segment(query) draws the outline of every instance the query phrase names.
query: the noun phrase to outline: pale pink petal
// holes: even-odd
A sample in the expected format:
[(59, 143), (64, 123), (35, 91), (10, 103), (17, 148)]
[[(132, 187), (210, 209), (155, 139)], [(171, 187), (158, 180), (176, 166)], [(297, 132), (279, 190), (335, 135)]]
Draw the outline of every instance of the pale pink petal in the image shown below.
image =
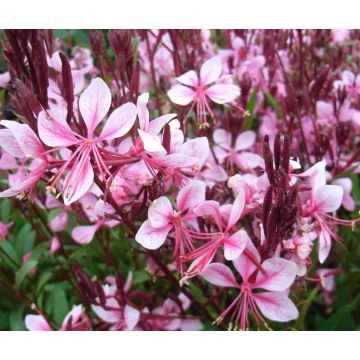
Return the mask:
[(153, 202), (149, 208), (148, 213), (148, 218), (151, 226), (155, 228), (159, 228), (169, 224), (171, 220), (173, 213), (173, 208), (169, 199), (164, 196), (162, 196)]
[(195, 180), (185, 187), (181, 189), (177, 197), (177, 203), (179, 211), (184, 211), (187, 209), (193, 210), (192, 209), (205, 200), (205, 183), (199, 180)]
[(228, 231), (236, 224), (240, 217), (244, 208), (245, 202), (245, 194), (242, 188), (240, 190), (232, 206), (230, 215), (226, 231)]
[(109, 110), (111, 103), (111, 94), (110, 90), (104, 81), (100, 78), (95, 78), (83, 93), (80, 97), (79, 102), (79, 107), (80, 111), (85, 123), (88, 130), (88, 137), (91, 138), (94, 130), (106, 115)]
[(191, 70), (186, 73), (180, 76), (175, 78), (177, 81), (185, 85), (191, 86), (195, 87), (198, 86), (198, 77), (195, 71), (193, 70)]
[(322, 263), (325, 261), (329, 254), (331, 249), (331, 238), (330, 234), (326, 229), (322, 229), (320, 232), (319, 236), (318, 253), (319, 258), (319, 262)]
[(94, 178), (94, 174), (92, 166), (90, 162), (89, 154), (92, 149), (86, 149), (81, 156), (80, 160), (77, 163), (70, 171), (66, 177), (64, 182), (63, 191), (64, 204), (69, 205), (77, 200), (85, 194), (90, 188), (93, 183)]
[(37, 136), (31, 128), (26, 124), (21, 124), (14, 121), (2, 120), (0, 124), (11, 130), (19, 145), (22, 151), (27, 155), (34, 155), (41, 154), (45, 151), (40, 141)]
[(169, 232), (172, 229), (173, 225), (168, 225), (161, 228), (156, 228), (152, 227), (149, 220), (146, 220), (141, 226), (134, 239), (143, 246), (148, 249), (156, 249), (160, 247), (164, 243)]
[(210, 84), (216, 81), (220, 76), (222, 69), (222, 65), (221, 60), (219, 56), (216, 56), (204, 62), (205, 63), (201, 66), (200, 73), (200, 84), (201, 86), (205, 86)]
[(172, 102), (176, 104), (183, 105), (187, 105), (192, 101), (194, 100), (196, 96), (196, 92), (190, 88), (179, 84), (178, 85), (174, 85), (168, 92), (167, 94)]
[(10, 129), (1, 129), (0, 132), (0, 145), (6, 152), (15, 157), (22, 158), (26, 155), (24, 153), (23, 151), (19, 145), (17, 140)]
[(180, 148), (179, 152), (186, 155), (194, 157), (199, 159), (198, 164), (199, 169), (201, 169), (205, 162), (208, 156), (209, 152), (209, 142), (207, 138), (205, 137), (199, 137), (194, 139), (186, 141)]
[(62, 70), (62, 63), (59, 53), (60, 55), (60, 51), (57, 51), (53, 53), (49, 61), (49, 63), (50, 67), (54, 68), (57, 72), (61, 72)]
[(125, 293), (129, 292), (130, 288), (131, 288), (133, 279), (133, 275), (132, 271), (129, 271), (126, 281), (125, 280), (124, 291)]
[(228, 238), (224, 240), (223, 245), (224, 243), (224, 255), (226, 259), (230, 261), (234, 260), (240, 256), (245, 248), (247, 242), (249, 238), (245, 230), (240, 230), (235, 233)]
[(196, 158), (181, 154), (170, 154), (168, 155), (159, 157), (151, 159), (154, 164), (158, 167), (166, 167), (177, 168), (190, 167), (195, 165), (197, 161), (197, 159)]
[(353, 85), (355, 81), (355, 75), (351, 72), (347, 70), (344, 70), (342, 74), (342, 78), (345, 84), (348, 85)]
[(240, 94), (240, 90), (236, 85), (220, 84), (216, 84), (205, 90), (205, 94), (213, 101), (219, 104), (222, 104), (230, 102), (236, 99)]
[(185, 331), (199, 331), (203, 329), (203, 326), (200, 320), (196, 319), (182, 319), (181, 322), (180, 326), (180, 330)]
[(233, 274), (231, 270), (226, 266), (222, 264), (218, 263), (214, 263), (207, 266), (200, 274), (205, 280), (214, 285), (226, 287), (239, 287)]
[(118, 138), (128, 133), (134, 124), (136, 117), (137, 110), (135, 105), (131, 103), (126, 103), (118, 108), (112, 112), (105, 125), (102, 131), (98, 140), (99, 141), (107, 140), (111, 139)]
[(321, 119), (331, 119), (334, 115), (334, 113), (333, 104), (327, 102), (321, 101), (317, 101), (316, 106), (316, 113), (318, 118)]
[(140, 318), (140, 312), (137, 310), (128, 305), (126, 305), (124, 311), (124, 320), (128, 331), (132, 331), (134, 329), (138, 322)]
[(315, 198), (314, 200), (316, 209), (315, 211), (321, 212), (325, 213), (330, 212), (337, 210), (340, 206), (342, 201), (343, 195), (343, 187), (336, 185), (325, 185), (318, 188), (315, 194)]
[(49, 224), (51, 229), (56, 232), (62, 231), (67, 227), (68, 223), (68, 216), (67, 212), (62, 212), (56, 216)]
[(71, 72), (73, 80), (74, 87), (74, 91), (73, 89), (75, 95), (79, 94), (84, 88), (85, 84), (85, 79), (84, 75), (91, 71), (91, 70), (93, 67), (93, 65), (90, 65), (80, 70), (72, 70)]
[(201, 203), (196, 207), (195, 207), (193, 211), (196, 215), (201, 216), (211, 216), (214, 220), (220, 230), (222, 230), (222, 223), (219, 204), (217, 201), (209, 200)]
[(5, 72), (1, 74), (0, 75), (0, 88), (6, 88), (8, 85), (11, 79), (10, 73), (9, 72)]
[(160, 139), (156, 136), (145, 132), (138, 128), (138, 132), (143, 144), (145, 150), (151, 153), (154, 153), (158, 155), (166, 155), (166, 151), (164, 147), (162, 145)]
[(71, 235), (74, 241), (80, 244), (87, 244), (91, 242), (95, 234), (99, 227), (97, 224), (96, 225), (84, 226), (76, 226), (72, 231)]
[(60, 250), (61, 244), (60, 239), (56, 236), (54, 236), (51, 240), (50, 250), (50, 254), (53, 255), (59, 248)]
[(62, 113), (60, 106), (57, 110), (48, 110), (48, 114), (50, 115), (50, 120), (45, 111), (40, 111), (38, 118), (38, 127), (39, 135), (42, 141), (47, 145), (52, 147), (65, 146), (70, 146), (74, 144), (78, 141), (73, 132), (66, 121), (66, 114)]
[(252, 169), (258, 166), (263, 162), (259, 162), (259, 157), (257, 154), (248, 152), (241, 152), (243, 153), (235, 154), (234, 159), (234, 161), (238, 167), (245, 169)]
[(71, 316), (72, 318), (71, 324), (74, 325), (79, 319), (83, 313), (83, 310), (82, 305), (76, 305), (78, 306), (74, 306), (72, 310), (67, 314), (63, 321), (62, 326), (59, 330), (65, 330), (66, 327), (69, 319), (70, 319)]
[[(91, 307), (94, 312), (99, 318), (105, 322), (110, 323), (116, 323), (120, 321), (121, 319), (120, 311), (113, 311), (115, 310), (110, 311), (104, 310), (101, 306), (91, 305)], [(109, 302), (110, 301), (107, 301), (107, 305), (110, 305)], [(115, 301), (115, 306), (118, 306)]]
[[(5, 170), (9, 170), (18, 169), (19, 166), (18, 165), (13, 155), (10, 154), (6, 152), (1, 156), (0, 163), (0, 169)], [(7, 129), (6, 131), (8, 131)]]
[(252, 296), (254, 300), (259, 308), (262, 314), (267, 318), (274, 321), (284, 322), (293, 320), (297, 318), (299, 314), (298, 310), (291, 300), (290, 300), (285, 292), (265, 292), (261, 293), (253, 293)]
[(256, 138), (256, 134), (252, 131), (247, 131), (243, 132), (237, 137), (235, 145), (235, 150), (238, 151), (245, 150), (243, 149), (248, 149), (252, 147), (254, 143)]
[(344, 194), (342, 202), (342, 204), (346, 210), (350, 211), (354, 211), (356, 207), (355, 203), (353, 199), (350, 195), (346, 194)]
[(166, 124), (175, 117), (176, 117), (176, 114), (166, 114), (168, 115), (164, 115), (150, 122), (148, 128), (147, 133), (153, 135), (158, 135), (164, 126)]
[(42, 163), (39, 166), (34, 169), (19, 183), (18, 183), (10, 188), (10, 189), (0, 192), (0, 198), (5, 197), (9, 197), (14, 196), (27, 190), (35, 186), (39, 180), (42, 176), (46, 169), (46, 164)]
[(227, 150), (231, 148), (231, 134), (222, 129), (216, 129), (213, 134), (213, 139), (216, 145), (220, 146), (222, 148), (227, 149)]
[(147, 104), (149, 100), (149, 93), (144, 93), (138, 97), (137, 104), (137, 111), (139, 122), (140, 129), (146, 132), (147, 132), (149, 123), (149, 112), (147, 108)]
[[(256, 265), (243, 253), (233, 261), (233, 263), (235, 267), (240, 274), (242, 278), (244, 283), (247, 283), (248, 281), (249, 276), (257, 269)], [(247, 238), (246, 248), (259, 263), (260, 261), (260, 255), (255, 247), (252, 242), (250, 238)]]
[(352, 189), (352, 182), (350, 178), (339, 178), (333, 181), (332, 180), (332, 185), (338, 185), (342, 187), (344, 191), (344, 193), (350, 194)]
[(53, 330), (44, 318), (43, 316), (39, 315), (27, 315), (25, 318), (25, 327), (30, 331), (53, 331)]
[(282, 291), (290, 287), (294, 281), (296, 275), (297, 269), (296, 265), (294, 262), (280, 258), (272, 258), (265, 260), (262, 264), (263, 269), (267, 272), (267, 276), (264, 276), (260, 271), (258, 274), (253, 288), (260, 288), (265, 289), (271, 291)]

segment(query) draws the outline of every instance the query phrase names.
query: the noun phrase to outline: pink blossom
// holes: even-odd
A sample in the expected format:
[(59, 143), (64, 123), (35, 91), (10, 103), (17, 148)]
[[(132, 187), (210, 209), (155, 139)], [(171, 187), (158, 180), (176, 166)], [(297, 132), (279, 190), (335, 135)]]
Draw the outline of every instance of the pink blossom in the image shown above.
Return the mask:
[(14, 223), (12, 222), (5, 224), (0, 221), (0, 242), (4, 240), (8, 235), (8, 230)]
[(56, 147), (54, 151), (63, 148), (78, 145), (76, 149), (71, 156), (62, 166), (52, 180), (52, 187), (71, 163), (74, 163), (65, 179), (62, 192), (65, 205), (69, 205), (77, 200), (87, 192), (93, 183), (94, 175), (93, 167), (90, 161), (90, 153), (94, 156), (95, 161), (103, 178), (108, 175), (113, 179), (104, 162), (99, 143), (117, 138), (126, 134), (134, 124), (136, 116), (136, 106), (130, 103), (125, 104), (113, 111), (103, 128), (101, 134), (95, 140), (93, 135), (95, 129), (106, 115), (110, 107), (111, 101), (111, 94), (109, 89), (102, 79), (96, 77), (79, 98), (79, 108), (88, 131), (87, 137), (83, 137), (76, 133), (71, 129), (66, 121), (66, 115), (62, 109), (43, 111), (39, 114), (38, 121), (39, 135), (43, 142), (50, 147)]
[[(77, 305), (68, 313), (64, 319), (59, 331), (66, 331), (70, 330), (83, 331), (91, 330), (91, 324), (89, 319), (83, 311), (82, 305)], [(48, 323), (42, 315), (27, 315), (25, 318), (25, 324), (26, 328), (30, 331), (52, 331), (54, 330)]]
[[(198, 76), (194, 70), (191, 70), (177, 78), (176, 79), (180, 84), (174, 86), (169, 90), (168, 95), (172, 102), (181, 105), (187, 105), (192, 102), (194, 102), (189, 112), (190, 113), (197, 103), (197, 115), (200, 128), (209, 126), (206, 119), (206, 111), (208, 111), (212, 117), (214, 117), (213, 113), (208, 103), (207, 97), (219, 104), (223, 104), (228, 103), (234, 100), (240, 95), (240, 89), (236, 86), (228, 83), (224, 83), (224, 77), (220, 77), (222, 68), (220, 58), (216, 56), (204, 62), (200, 70), (200, 76)], [(207, 86), (215, 82), (215, 85), (208, 87)]]
[[(270, 320), (284, 322), (296, 319), (298, 315), (298, 310), (289, 298), (286, 291), (292, 284), (296, 275), (296, 267), (293, 262), (279, 258), (273, 258), (265, 260), (262, 265), (268, 276), (264, 276), (260, 271), (256, 275), (257, 269), (253, 262), (248, 257), (243, 254), (232, 262), (242, 278), (242, 283), (238, 284), (231, 270), (225, 265), (218, 263), (211, 264), (203, 271), (200, 274), (204, 279), (214, 285), (226, 287), (233, 287), (239, 289), (240, 293), (225, 311), (223, 311), (214, 323), (219, 324), (228, 313), (235, 307), (230, 321), (229, 328), (231, 330), (235, 322), (234, 331), (239, 324), (241, 330), (245, 330), (249, 329), (248, 309), (251, 309), (259, 329), (260, 327), (260, 321), (266, 324), (263, 315)], [(260, 256), (249, 238), (246, 247), (260, 263)], [(252, 292), (257, 289), (264, 289), (269, 292)]]

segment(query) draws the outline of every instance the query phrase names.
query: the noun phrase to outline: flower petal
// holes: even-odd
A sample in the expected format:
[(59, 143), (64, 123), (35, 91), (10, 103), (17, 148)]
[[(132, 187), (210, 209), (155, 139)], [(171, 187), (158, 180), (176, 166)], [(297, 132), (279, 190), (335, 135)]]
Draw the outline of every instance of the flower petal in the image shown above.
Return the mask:
[(168, 225), (171, 220), (171, 218), (173, 214), (173, 208), (169, 199), (164, 196), (162, 196), (153, 202), (149, 208), (148, 213), (148, 218), (151, 226), (155, 228), (159, 228)]
[(222, 84), (216, 84), (205, 90), (205, 94), (213, 101), (219, 104), (222, 104), (230, 102), (236, 99), (240, 94), (240, 90), (236, 85)]
[(70, 171), (65, 179), (63, 188), (64, 196), (64, 204), (69, 205), (77, 200), (85, 194), (90, 188), (93, 183), (94, 178), (94, 174), (92, 166), (90, 162), (89, 154), (92, 149), (88, 148), (81, 154), (81, 158), (76, 164)]
[(96, 223), (95, 225), (85, 226), (76, 226), (72, 231), (71, 235), (74, 241), (80, 244), (87, 244), (91, 242), (95, 234), (99, 227)]
[(201, 86), (205, 86), (214, 82), (219, 78), (222, 70), (222, 65), (221, 60), (219, 56), (216, 56), (204, 62), (200, 70), (200, 84)]
[(262, 264), (263, 269), (267, 272), (267, 276), (264, 276), (260, 271), (258, 274), (253, 288), (260, 288), (265, 289), (271, 291), (282, 291), (290, 287), (294, 280), (296, 275), (297, 269), (296, 265), (294, 262), (280, 258), (272, 258), (265, 260)]
[(196, 87), (198, 86), (198, 77), (195, 71), (193, 70), (191, 70), (180, 76), (175, 78), (177, 81), (185, 85)]
[(125, 305), (124, 314), (124, 320), (128, 331), (132, 331), (134, 329), (138, 322), (140, 318), (140, 312), (137, 310), (128, 305)]
[(205, 280), (214, 285), (226, 287), (239, 287), (234, 276), (232, 272), (228, 267), (223, 264), (219, 263), (214, 263), (207, 266), (200, 274)]
[(17, 140), (10, 129), (1, 129), (0, 132), (0, 142), (1, 146), (6, 152), (15, 157), (21, 158), (25, 157), (25, 155), (23, 151), (19, 145)]
[(83, 93), (80, 97), (79, 103), (79, 107), (80, 111), (85, 123), (88, 130), (88, 137), (91, 138), (94, 130), (106, 115), (109, 110), (111, 103), (111, 94), (110, 90), (104, 81), (100, 78), (95, 78)]
[(323, 185), (316, 189), (314, 203), (316, 211), (324, 213), (331, 212), (337, 210), (340, 206), (342, 201), (343, 195), (343, 187), (336, 185)]
[(165, 149), (162, 145), (160, 139), (155, 135), (150, 134), (145, 132), (138, 128), (138, 132), (143, 144), (145, 150), (151, 153), (154, 153), (158, 155), (166, 155), (166, 152), (167, 153)]
[(44, 318), (43, 316), (39, 315), (27, 315), (25, 318), (25, 327), (30, 331), (53, 331), (53, 330)]
[(222, 222), (221, 218), (220, 207), (218, 202), (213, 200), (209, 200), (201, 203), (197, 206), (194, 208), (193, 212), (198, 216), (211, 216), (214, 220), (220, 230), (222, 230)]
[(147, 132), (148, 127), (149, 123), (149, 112), (147, 108), (147, 104), (149, 100), (149, 93), (144, 93), (138, 97), (137, 104), (137, 112), (139, 121), (140, 129), (146, 132)]
[(147, 133), (154, 135), (158, 135), (164, 126), (166, 124), (175, 117), (176, 117), (176, 114), (166, 114), (168, 115), (164, 115), (150, 122), (148, 128)]
[(232, 206), (230, 215), (226, 231), (229, 231), (237, 222), (241, 216), (242, 213), (244, 208), (245, 202), (245, 194), (243, 189), (240, 189), (240, 190)]
[(104, 127), (98, 140), (99, 141), (107, 140), (111, 139), (118, 138), (128, 133), (134, 124), (136, 118), (137, 110), (135, 105), (131, 103), (126, 103), (121, 106), (112, 112), (107, 121)]
[(11, 130), (13, 135), (16, 139), (22, 151), (26, 154), (33, 155), (41, 154), (45, 151), (40, 141), (37, 136), (31, 128), (26, 124), (21, 124), (14, 121), (2, 120), (0, 124)]
[(186, 141), (180, 148), (179, 152), (186, 155), (194, 157), (199, 159), (198, 164), (199, 170), (201, 169), (209, 155), (209, 142), (207, 138), (205, 137), (201, 137)]
[(187, 105), (192, 101), (194, 100), (196, 96), (196, 92), (190, 88), (179, 84), (172, 86), (172, 87), (168, 92), (167, 94), (172, 102), (176, 104), (183, 105)]
[(284, 322), (293, 320), (297, 318), (299, 314), (298, 310), (291, 300), (290, 300), (285, 292), (264, 292), (262, 293), (252, 293), (253, 298), (260, 310), (263, 315), (267, 318), (274, 321)]
[(244, 131), (246, 132), (242, 132), (236, 139), (235, 148), (236, 151), (240, 151), (246, 149), (248, 149), (252, 147), (254, 143), (256, 138), (256, 134), (252, 131)]
[[(243, 253), (241, 255), (234, 260), (233, 259), (233, 263), (235, 267), (240, 274), (242, 278), (244, 283), (248, 282), (248, 279), (251, 274), (257, 269), (256, 265), (249, 259), (250, 258)], [(259, 263), (260, 261), (260, 255), (249, 237), (248, 236), (246, 245), (246, 249)]]
[(180, 190), (177, 199), (177, 203), (179, 211), (184, 211), (187, 209), (191, 210), (199, 204), (205, 200), (205, 183), (199, 180), (195, 180)]
[(161, 228), (156, 228), (152, 227), (149, 220), (146, 220), (141, 226), (134, 239), (143, 246), (148, 249), (156, 249), (160, 247), (164, 243), (169, 232), (172, 229), (173, 225), (168, 225)]
[(47, 145), (51, 147), (66, 146), (70, 146), (74, 144), (79, 141), (75, 136), (73, 132), (66, 121), (66, 115), (62, 109), (64, 109), (59, 107), (55, 110), (47, 110), (50, 116), (50, 120), (45, 111), (41, 111), (38, 116), (38, 127), (39, 135), (42, 141)]
[(56, 232), (62, 231), (67, 227), (68, 223), (68, 216), (67, 212), (60, 212), (49, 224), (51, 229)]
[(234, 260), (240, 256), (245, 248), (248, 238), (249, 238), (245, 230), (240, 230), (235, 233), (228, 238), (224, 240), (224, 255), (226, 259), (230, 261)]

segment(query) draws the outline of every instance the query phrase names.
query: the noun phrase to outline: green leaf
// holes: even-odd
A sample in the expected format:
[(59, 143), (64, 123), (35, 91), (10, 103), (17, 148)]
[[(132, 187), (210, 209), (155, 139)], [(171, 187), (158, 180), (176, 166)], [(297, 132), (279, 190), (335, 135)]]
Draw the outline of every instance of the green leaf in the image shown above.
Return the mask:
[(33, 260), (38, 260), (43, 254), (50, 246), (50, 241), (46, 241), (46, 242), (41, 243), (36, 246), (32, 252), (31, 255), (30, 259)]
[(1, 217), (1, 221), (4, 223), (9, 223), (10, 221), (10, 202), (8, 198), (3, 198), (2, 201), (0, 209)]
[(22, 331), (26, 330), (26, 328), (24, 324), (24, 315), (23, 317), (24, 307), (22, 306), (17, 309), (11, 312), (9, 318), (10, 331)]
[(135, 285), (145, 282), (150, 279), (150, 277), (149, 273), (145, 270), (140, 270), (138, 271), (134, 271), (133, 276), (133, 280), (132, 284)]
[(65, 317), (70, 310), (68, 302), (65, 291), (64, 292), (63, 284), (56, 284), (54, 290), (52, 294), (52, 299), (53, 309), (54, 319), (59, 326), (60, 327)]
[(253, 113), (255, 108), (257, 97), (257, 89), (254, 89), (250, 97), (250, 99), (246, 109), (250, 114), (246, 122), (244, 129), (246, 131), (251, 129), (253, 123), (254, 115)]
[[(4, 242), (0, 242), (0, 246), (3, 250), (15, 263), (20, 264), (21, 264), (21, 257), (17, 252), (13, 246), (12, 243), (14, 242), (6, 241), (2, 241)], [(6, 256), (2, 256), (2, 259), (7, 260)]]
[(305, 328), (305, 322), (306, 316), (310, 307), (310, 306), (314, 300), (317, 294), (318, 290), (317, 288), (314, 288), (310, 293), (307, 299), (304, 301), (300, 311), (299, 316), (296, 321), (295, 324), (295, 328), (298, 330), (304, 330)]
[(25, 278), (34, 267), (37, 266), (38, 262), (39, 261), (32, 260), (30, 260), (22, 266), (15, 274), (15, 288), (18, 289)]
[(277, 101), (271, 94), (266, 91), (264, 91), (264, 95), (272, 108), (276, 111), (278, 117), (281, 118), (282, 115), (281, 108)]
[[(46, 272), (41, 274), (39, 280), (37, 281), (36, 290), (36, 295), (38, 298), (41, 293), (46, 284), (48, 283), (53, 276), (53, 272)], [(39, 307), (39, 304), (38, 305)]]
[(16, 250), (20, 257), (31, 251), (36, 237), (36, 234), (32, 227), (29, 223), (26, 223), (21, 229), (16, 238)]

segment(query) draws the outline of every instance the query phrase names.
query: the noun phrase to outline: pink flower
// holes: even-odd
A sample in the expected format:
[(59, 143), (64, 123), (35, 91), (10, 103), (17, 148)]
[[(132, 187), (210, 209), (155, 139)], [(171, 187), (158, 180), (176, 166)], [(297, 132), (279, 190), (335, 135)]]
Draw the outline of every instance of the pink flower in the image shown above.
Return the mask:
[(154, 201), (150, 207), (148, 213), (148, 219), (141, 226), (134, 239), (148, 249), (157, 249), (164, 243), (170, 231), (175, 228), (175, 244), (174, 257), (182, 256), (186, 251), (190, 251), (194, 249), (193, 245), (193, 241), (189, 232), (184, 225), (184, 221), (197, 216), (192, 210), (205, 200), (205, 184), (201, 181), (195, 180), (179, 191), (177, 198), (177, 210), (174, 210), (172, 205), (168, 198), (163, 196)]
[(346, 92), (350, 95), (351, 98), (356, 99), (360, 94), (360, 74), (358, 74), (355, 78), (355, 76), (351, 71), (345, 70), (344, 70), (342, 74), (342, 80), (338, 80), (334, 81), (334, 86), (335, 90), (342, 89), (340, 88), (345, 88)]
[[(248, 330), (249, 326), (248, 309), (251, 309), (259, 329), (260, 321), (266, 324), (263, 316), (274, 321), (284, 322), (296, 319), (298, 315), (298, 311), (296, 307), (288, 297), (286, 290), (292, 285), (296, 275), (296, 266), (293, 262), (280, 258), (273, 258), (265, 260), (262, 264), (263, 269), (267, 272), (267, 277), (260, 272), (256, 273), (257, 269), (253, 263), (246, 255), (240, 255), (233, 263), (235, 267), (242, 277), (242, 283), (238, 284), (232, 272), (227, 266), (217, 263), (210, 264), (200, 275), (206, 280), (214, 285), (226, 287), (233, 287), (239, 289), (240, 293), (225, 311), (218, 317), (214, 323), (219, 324), (228, 313), (235, 307), (235, 309), (230, 319), (229, 330), (235, 324), (234, 331), (237, 327), (238, 322), (241, 330)], [(260, 263), (260, 256), (250, 239), (248, 241), (246, 247)], [(269, 292), (253, 292), (258, 289), (264, 289)]]
[[(59, 331), (70, 331), (68, 330), (84, 331), (91, 330), (91, 324), (89, 319), (83, 311), (82, 305), (77, 305), (70, 311), (64, 319)], [(25, 324), (26, 328), (30, 331), (52, 331), (54, 330), (48, 323), (42, 315), (27, 315), (25, 318)]]
[[(224, 104), (233, 101), (240, 95), (240, 91), (238, 87), (232, 84), (232, 76), (220, 76), (222, 68), (220, 57), (216, 56), (204, 62), (200, 70), (200, 76), (198, 76), (194, 70), (191, 70), (177, 78), (176, 79), (180, 84), (174, 86), (169, 90), (168, 95), (172, 102), (181, 105), (187, 105), (192, 102), (194, 102), (189, 112), (190, 113), (197, 103), (197, 115), (200, 128), (207, 127), (209, 126), (206, 119), (206, 111), (208, 111), (212, 117), (214, 117), (207, 100), (208, 97), (213, 101), (219, 104)], [(207, 86), (215, 82), (215, 84), (207, 88)]]
[(94, 130), (106, 115), (111, 105), (111, 92), (103, 80), (96, 78), (82, 94), (79, 100), (79, 109), (86, 126), (88, 132), (86, 137), (80, 136), (71, 129), (66, 121), (66, 115), (63, 110), (59, 108), (54, 110), (43, 111), (39, 114), (38, 121), (39, 134), (42, 141), (47, 145), (51, 147), (57, 147), (54, 151), (74, 145), (78, 145), (76, 149), (69, 158), (58, 171), (52, 180), (52, 188), (59, 179), (65, 170), (72, 164), (71, 168), (65, 179), (63, 187), (64, 201), (65, 205), (69, 205), (77, 200), (87, 192), (93, 183), (94, 175), (93, 167), (90, 161), (90, 155), (92, 154), (103, 178), (107, 175), (112, 178), (103, 159), (99, 143), (117, 138), (126, 134), (134, 124), (136, 116), (136, 108), (134, 104), (126, 103), (112, 112), (98, 138), (94, 138)]
[(215, 144), (214, 151), (218, 159), (222, 164), (225, 160), (226, 165), (233, 174), (234, 172), (234, 165), (238, 166), (241, 169), (245, 169), (245, 170), (254, 168), (258, 166), (258, 158), (256, 154), (250, 151), (242, 151), (244, 150), (251, 149), (254, 144), (256, 138), (256, 134), (252, 131), (245, 131), (238, 135), (235, 142), (235, 146), (232, 148), (231, 134), (222, 129), (216, 129), (214, 132), (213, 137)]
[(8, 235), (8, 228), (10, 228), (13, 224), (13, 222), (11, 222), (7, 224), (5, 224), (0, 221), (0, 242), (5, 239)]

